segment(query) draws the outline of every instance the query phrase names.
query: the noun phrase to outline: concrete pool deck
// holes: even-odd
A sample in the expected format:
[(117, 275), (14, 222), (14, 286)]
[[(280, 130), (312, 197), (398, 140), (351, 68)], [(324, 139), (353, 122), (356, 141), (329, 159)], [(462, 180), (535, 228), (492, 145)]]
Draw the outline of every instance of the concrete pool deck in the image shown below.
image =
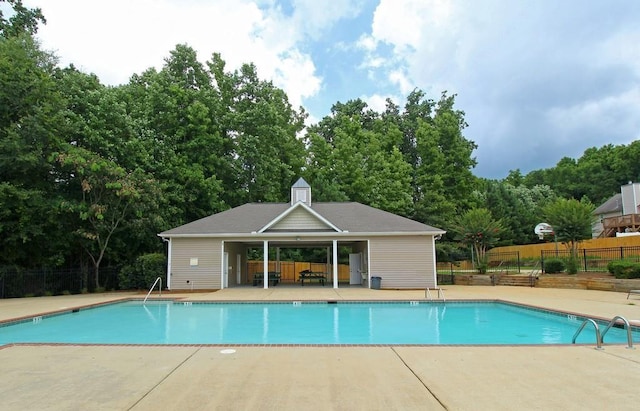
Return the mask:
[[(5, 410), (294, 410), (415, 410), (636, 410), (640, 405), (640, 349), (628, 349), (623, 345), (605, 345), (603, 350), (596, 350), (594, 345), (544, 346), (314, 347), (235, 347), (232, 354), (221, 353), (224, 347), (174, 346), (9, 345), (0, 348), (0, 409)], [(614, 292), (514, 287), (445, 286), (446, 299), (498, 299), (607, 319), (619, 314), (631, 321), (640, 319), (640, 296)], [(211, 293), (163, 293), (162, 297), (183, 299), (187, 301), (216, 300), (424, 300), (424, 291), (369, 290), (360, 288), (298, 287), (279, 286), (266, 290), (255, 287), (233, 288)], [(144, 293), (113, 293), (0, 300), (0, 321), (132, 297), (144, 297)], [(589, 327), (582, 332), (594, 332)]]

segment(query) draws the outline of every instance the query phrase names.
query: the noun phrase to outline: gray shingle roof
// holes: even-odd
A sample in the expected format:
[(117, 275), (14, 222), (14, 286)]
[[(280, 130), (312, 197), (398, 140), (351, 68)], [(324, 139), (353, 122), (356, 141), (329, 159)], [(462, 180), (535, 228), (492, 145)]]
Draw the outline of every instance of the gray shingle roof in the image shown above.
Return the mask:
[[(314, 203), (311, 207), (314, 211), (342, 230), (351, 233), (423, 233), (442, 234), (443, 230), (397, 215), (355, 202), (331, 202), (329, 203)], [(250, 234), (258, 231), (283, 213), (290, 207), (290, 203), (250, 203), (212, 215), (161, 233), (160, 236), (235, 234)]]
[(619, 193), (613, 196), (601, 205), (594, 210), (593, 214), (599, 215), (602, 214), (607, 214), (615, 212), (620, 212), (621, 214), (623, 209), (622, 204), (622, 195)]

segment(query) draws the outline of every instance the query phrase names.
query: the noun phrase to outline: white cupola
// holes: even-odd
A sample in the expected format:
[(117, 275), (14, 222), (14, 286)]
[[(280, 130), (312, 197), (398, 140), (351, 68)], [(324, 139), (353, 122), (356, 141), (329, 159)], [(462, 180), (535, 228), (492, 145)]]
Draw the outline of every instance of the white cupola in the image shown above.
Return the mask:
[(292, 206), (298, 202), (302, 202), (308, 206), (311, 206), (311, 188), (307, 182), (303, 178), (299, 178), (296, 182), (291, 188), (291, 204)]

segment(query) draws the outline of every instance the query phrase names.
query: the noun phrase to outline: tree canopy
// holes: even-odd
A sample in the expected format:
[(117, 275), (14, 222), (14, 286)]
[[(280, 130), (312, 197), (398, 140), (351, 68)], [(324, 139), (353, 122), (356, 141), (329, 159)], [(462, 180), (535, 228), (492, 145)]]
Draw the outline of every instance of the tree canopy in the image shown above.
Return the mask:
[[(483, 232), (483, 241), (478, 256), (492, 245), (536, 242), (533, 227), (557, 207), (556, 201), (587, 198), (598, 204), (619, 190), (620, 185), (640, 178), (640, 143), (588, 149), (580, 159), (563, 158), (554, 168), (533, 171), (525, 175), (515, 169), (502, 181), (474, 177), (476, 143), (463, 136), (467, 126), (464, 112), (456, 107), (456, 96), (443, 92), (435, 100), (419, 89), (412, 90), (402, 107), (388, 99), (385, 110), (377, 112), (360, 99), (336, 102), (327, 116), (308, 126), (305, 109), (292, 107), (285, 92), (259, 76), (256, 66), (249, 62), (230, 72), (221, 54), (214, 53), (205, 63), (192, 47), (181, 43), (168, 53), (162, 68), (132, 74), (127, 84), (107, 88), (95, 75), (81, 72), (72, 65), (59, 68), (55, 55), (43, 51), (33, 35), (45, 20), (39, 9), (27, 9), (20, 0), (2, 0), (13, 8), (11, 16), (0, 15), (0, 242), (0, 264), (27, 267), (81, 266), (94, 271), (93, 286), (101, 286), (99, 267), (131, 265), (141, 254), (163, 252), (156, 233), (248, 202), (287, 202), (291, 185), (302, 175), (313, 188), (315, 201), (357, 201), (450, 231), (438, 246), (440, 258), (457, 254), (455, 232)], [(580, 226), (579, 235), (566, 240), (575, 241), (586, 235), (586, 226)], [(495, 234), (476, 225), (483, 221)], [(567, 202), (582, 214), (589, 211)]]

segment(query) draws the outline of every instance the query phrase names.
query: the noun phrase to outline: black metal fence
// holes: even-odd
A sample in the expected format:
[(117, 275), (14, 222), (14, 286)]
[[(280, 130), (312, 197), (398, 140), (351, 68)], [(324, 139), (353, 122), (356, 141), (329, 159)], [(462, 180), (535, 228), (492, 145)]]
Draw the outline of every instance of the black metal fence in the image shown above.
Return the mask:
[[(522, 267), (522, 263), (519, 251), (515, 251), (511, 252), (487, 252), (487, 265), (486, 270), (488, 273), (499, 272), (520, 273)], [(467, 261), (443, 262), (437, 262), (437, 268), (438, 274), (446, 275), (447, 274), (452, 275), (457, 272), (478, 272), (478, 263), (475, 261)]]
[[(626, 247), (618, 247), (594, 249), (581, 249), (577, 251), (578, 266), (578, 270), (586, 272), (606, 272), (609, 262), (624, 259), (628, 259), (640, 262), (640, 246), (630, 246)], [(541, 250), (541, 266), (544, 268), (545, 261), (552, 259), (559, 259), (567, 262), (571, 256), (570, 250), (564, 249), (559, 250)]]
[[(95, 291), (95, 285), (93, 271), (85, 269), (26, 269), (10, 266), (2, 266), (0, 270), (0, 298), (8, 298), (53, 295), (74, 294)], [(100, 283), (102, 289), (111, 290), (118, 288), (118, 270), (114, 268), (105, 268), (100, 270)]]

